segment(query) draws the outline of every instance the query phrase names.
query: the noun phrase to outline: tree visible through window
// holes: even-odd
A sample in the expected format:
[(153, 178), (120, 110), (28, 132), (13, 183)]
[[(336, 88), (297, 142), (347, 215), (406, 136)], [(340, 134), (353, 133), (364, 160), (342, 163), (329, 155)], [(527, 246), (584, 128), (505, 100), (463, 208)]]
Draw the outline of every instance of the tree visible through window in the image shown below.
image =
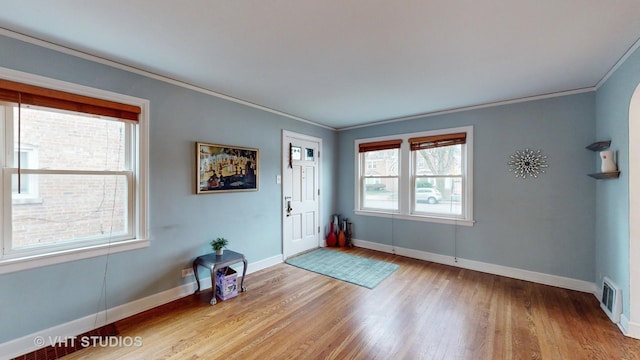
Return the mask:
[(356, 197), (356, 213), (363, 215), (379, 215), (391, 212), (395, 217), (425, 221), (452, 222), (468, 225), (473, 224), (472, 207), (472, 127), (465, 127), (390, 136), (378, 138), (357, 140), (356, 145), (358, 153), (358, 177)]
[(462, 144), (443, 147), (418, 150), (414, 152), (415, 164), (415, 195), (414, 212), (461, 215), (462, 175)]

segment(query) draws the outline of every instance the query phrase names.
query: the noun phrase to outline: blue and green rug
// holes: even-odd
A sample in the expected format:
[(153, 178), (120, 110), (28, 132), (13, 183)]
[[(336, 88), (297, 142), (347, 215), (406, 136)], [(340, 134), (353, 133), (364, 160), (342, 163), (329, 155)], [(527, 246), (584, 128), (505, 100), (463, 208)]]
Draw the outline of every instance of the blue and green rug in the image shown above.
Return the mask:
[(375, 287), (400, 267), (399, 265), (349, 254), (343, 252), (325, 249), (320, 249), (295, 257), (285, 260), (288, 264), (340, 280), (351, 283), (371, 289)]

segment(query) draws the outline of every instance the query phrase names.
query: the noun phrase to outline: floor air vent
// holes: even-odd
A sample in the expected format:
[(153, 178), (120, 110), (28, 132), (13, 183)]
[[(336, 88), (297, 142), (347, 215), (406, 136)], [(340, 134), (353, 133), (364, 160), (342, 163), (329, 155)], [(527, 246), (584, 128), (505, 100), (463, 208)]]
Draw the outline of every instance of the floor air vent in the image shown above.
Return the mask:
[(622, 298), (621, 289), (614, 284), (608, 277), (604, 277), (603, 282), (601, 301), (601, 307), (612, 321), (619, 324), (622, 311)]

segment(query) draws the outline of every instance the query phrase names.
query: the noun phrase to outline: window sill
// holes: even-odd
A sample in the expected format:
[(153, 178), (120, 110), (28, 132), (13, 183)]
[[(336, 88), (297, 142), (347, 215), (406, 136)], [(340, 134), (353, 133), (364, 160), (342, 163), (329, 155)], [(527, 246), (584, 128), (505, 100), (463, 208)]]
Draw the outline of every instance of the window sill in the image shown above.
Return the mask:
[(473, 227), (475, 220), (462, 219), (439, 217), (430, 216), (422, 215), (414, 215), (394, 213), (373, 211), (371, 210), (355, 210), (354, 212), (356, 215), (380, 217), (398, 219), (415, 221), (428, 222), (457, 225)]
[(45, 254), (0, 260), (0, 274), (4, 274), (58, 264), (110, 254), (134, 250), (148, 247), (151, 241), (147, 239), (136, 239), (109, 244), (105, 244), (55, 252)]
[(12, 203), (14, 205), (22, 205), (37, 204), (41, 204), (43, 203), (43, 199), (39, 197), (27, 197), (23, 198), (13, 198)]

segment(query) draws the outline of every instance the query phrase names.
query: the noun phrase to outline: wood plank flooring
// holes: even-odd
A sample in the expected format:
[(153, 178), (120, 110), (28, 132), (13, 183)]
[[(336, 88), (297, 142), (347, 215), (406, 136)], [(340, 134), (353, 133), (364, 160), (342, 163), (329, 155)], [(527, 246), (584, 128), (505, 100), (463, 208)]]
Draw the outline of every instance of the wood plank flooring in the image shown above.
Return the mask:
[(357, 248), (343, 251), (399, 264), (400, 268), (374, 289), (367, 289), (283, 264), (248, 275), (245, 281), (248, 291), (235, 298), (210, 306), (211, 291), (187, 297), (116, 323), (120, 337), (141, 337), (142, 346), (120, 347), (90, 347), (69, 355), (66, 359), (360, 359), (640, 359), (640, 341), (625, 337), (600, 309), (597, 299), (593, 295)]

